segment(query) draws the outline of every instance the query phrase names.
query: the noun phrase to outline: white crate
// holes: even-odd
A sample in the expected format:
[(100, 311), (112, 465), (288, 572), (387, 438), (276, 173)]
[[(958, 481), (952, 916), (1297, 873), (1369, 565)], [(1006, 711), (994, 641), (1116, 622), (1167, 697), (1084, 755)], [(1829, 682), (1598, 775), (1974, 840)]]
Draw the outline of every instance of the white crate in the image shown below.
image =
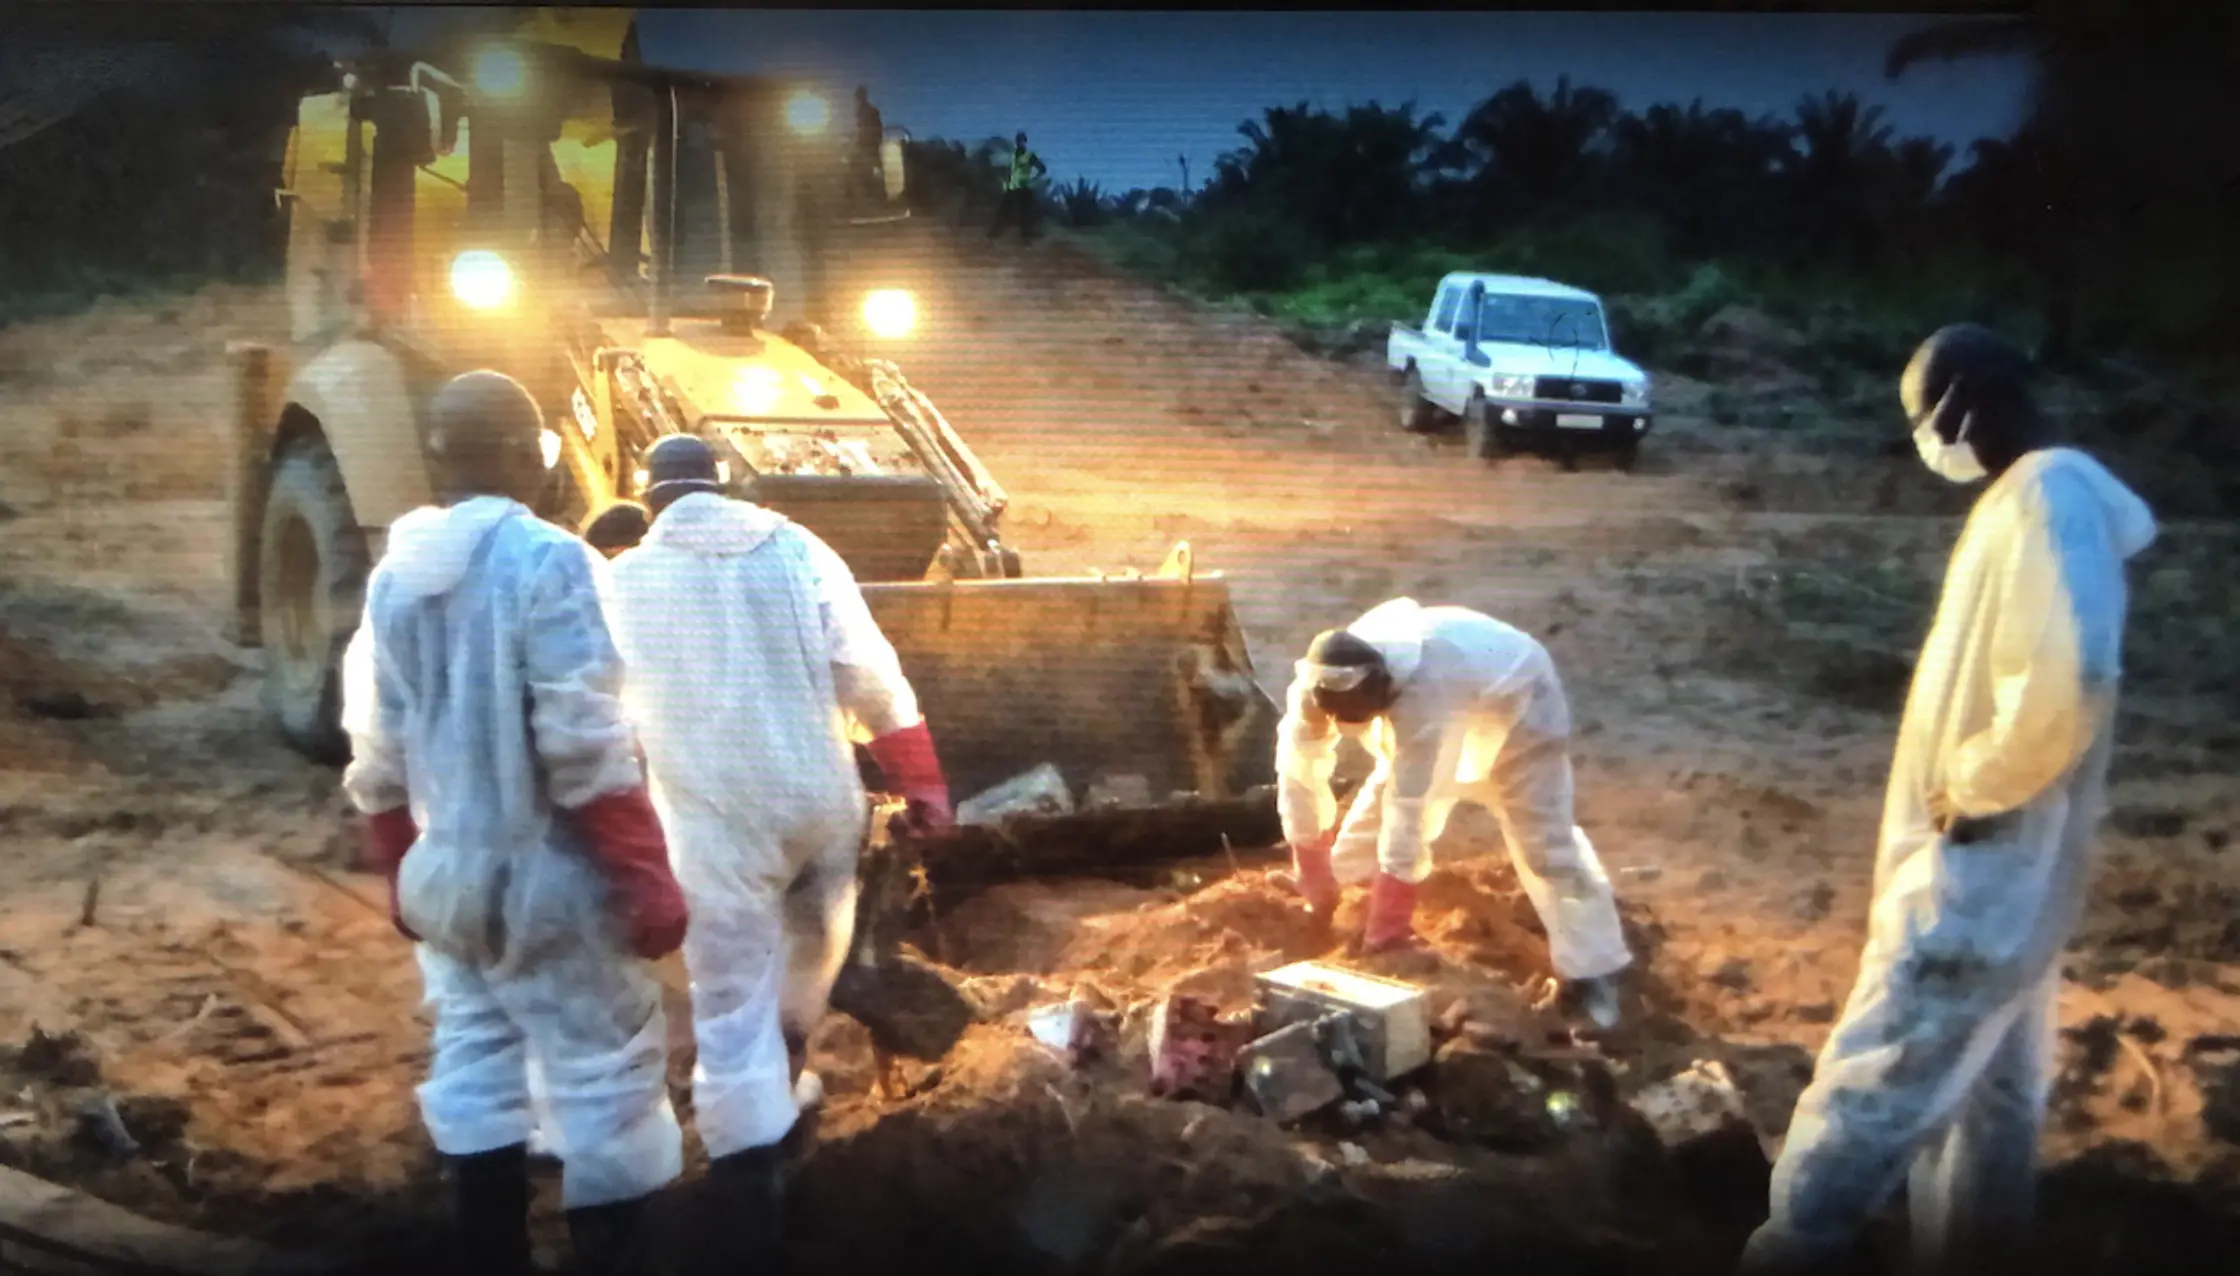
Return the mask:
[(1256, 977), (1258, 1001), (1256, 1030), (1264, 1035), (1293, 1023), (1314, 1020), (1332, 1012), (1346, 1013), (1354, 1020), (1372, 1080), (1383, 1081), (1402, 1076), (1431, 1061), (1430, 1017), (1425, 991), (1413, 985), (1320, 962), (1299, 962)]

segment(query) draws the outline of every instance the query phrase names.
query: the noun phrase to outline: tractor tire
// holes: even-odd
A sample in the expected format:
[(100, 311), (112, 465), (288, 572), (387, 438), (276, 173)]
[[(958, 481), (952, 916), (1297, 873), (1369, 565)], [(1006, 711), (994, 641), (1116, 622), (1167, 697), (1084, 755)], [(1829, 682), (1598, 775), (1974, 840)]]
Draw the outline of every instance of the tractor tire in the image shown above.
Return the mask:
[(263, 692), (264, 706), (289, 744), (309, 760), (337, 766), (349, 759), (349, 741), (341, 726), (341, 657), (360, 616), (370, 561), (365, 535), (357, 526), (337, 461), (322, 436), (302, 436), (285, 447), (275, 463), (261, 525), (258, 560), (260, 634), (267, 661)]
[(1422, 380), (1418, 369), (1411, 364), (1404, 375), (1398, 396), (1398, 416), (1400, 427), (1407, 432), (1421, 434), (1431, 432), (1438, 425), (1438, 410), (1424, 397)]
[(1500, 458), (1506, 451), (1487, 401), (1482, 395), (1473, 395), (1465, 410), (1463, 418), (1466, 453), (1473, 458), (1490, 461)]

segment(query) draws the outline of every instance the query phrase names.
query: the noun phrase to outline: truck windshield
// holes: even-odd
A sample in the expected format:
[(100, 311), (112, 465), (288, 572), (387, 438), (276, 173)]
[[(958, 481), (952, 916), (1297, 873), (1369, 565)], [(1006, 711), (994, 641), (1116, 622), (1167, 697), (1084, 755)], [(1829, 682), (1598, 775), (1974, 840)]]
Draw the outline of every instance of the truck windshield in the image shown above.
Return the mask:
[(1594, 301), (1572, 298), (1503, 294), (1487, 294), (1482, 301), (1477, 336), (1479, 341), (1538, 345), (1599, 351), (1608, 347), (1602, 311)]

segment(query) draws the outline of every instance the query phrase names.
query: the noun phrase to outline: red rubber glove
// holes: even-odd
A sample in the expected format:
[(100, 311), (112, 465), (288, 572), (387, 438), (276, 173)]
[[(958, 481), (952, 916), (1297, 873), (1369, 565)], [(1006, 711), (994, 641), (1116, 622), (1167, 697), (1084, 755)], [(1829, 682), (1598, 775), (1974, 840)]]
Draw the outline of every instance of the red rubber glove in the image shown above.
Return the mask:
[(402, 862), (416, 842), (419, 834), (408, 805), (365, 816), (365, 844), (366, 866), (384, 877), (387, 886), (390, 918), (396, 931), (417, 943), (420, 937), (407, 926), (402, 918), (398, 895), (398, 878)]
[(946, 781), (938, 760), (928, 726), (922, 722), (873, 739), (866, 747), (890, 787), (905, 799), (906, 807), (901, 819), (905, 834), (926, 838), (954, 827), (954, 814)]
[(679, 949), (687, 928), (687, 910), (681, 890), (670, 866), (664, 835), (646, 789), (642, 787), (598, 798), (570, 813), (588, 838), (593, 854), (607, 873), (620, 905), (631, 949), (642, 958), (653, 961)]

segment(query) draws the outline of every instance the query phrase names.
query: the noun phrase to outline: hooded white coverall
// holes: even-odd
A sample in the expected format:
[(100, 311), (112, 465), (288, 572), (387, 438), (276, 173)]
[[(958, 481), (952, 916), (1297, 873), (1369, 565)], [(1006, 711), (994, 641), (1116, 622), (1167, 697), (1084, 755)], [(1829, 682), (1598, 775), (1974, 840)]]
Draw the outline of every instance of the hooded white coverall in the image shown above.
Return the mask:
[(1340, 882), (1360, 882), (1378, 869), (1413, 884), (1431, 872), (1430, 842), (1438, 837), (1458, 800), (1474, 800), (1496, 813), (1520, 881), (1548, 932), (1552, 965), (1567, 980), (1609, 975), (1631, 963), (1610, 883), (1587, 836), (1574, 824), (1569, 710), (1553, 661), (1533, 637), (1480, 613), (1453, 606), (1424, 607), (1405, 597), (1382, 604), (1345, 628), (1380, 651), (1399, 692), (1389, 712), (1358, 728), (1339, 725), (1312, 704), (1312, 676), (1302, 670), (1287, 692), (1287, 710), (1278, 730), (1279, 811), (1287, 841), (1310, 843), (1336, 822), (1336, 802), (1330, 790), (1339, 733), (1357, 737), (1376, 759), (1375, 769), (1352, 805), (1333, 850), (1332, 867)]
[(643, 740), (651, 787), (693, 921), (683, 951), (691, 979), (697, 1053), (693, 1092), (696, 1122), (712, 1157), (778, 1142), (797, 1118), (783, 1027), (805, 1032), (819, 1021), (853, 933), (858, 860), (871, 815), (851, 745), (919, 722), (916, 699), (843, 560), (817, 537), (775, 512), (711, 492), (679, 498), (655, 519), (646, 540), (608, 565), (616, 632), (629, 672), (624, 697)]
[(400, 915), (422, 941), (416, 949), (435, 1026), (430, 1077), (417, 1091), (424, 1119), (438, 1151), (460, 1157), (525, 1142), (532, 1126), (526, 1059), (532, 1045), (544, 1071), (553, 1115), (566, 1146), (563, 1199), (569, 1210), (645, 1196), (682, 1173), (681, 1132), (667, 1095), (665, 1027), (658, 985), (607, 906), (608, 881), (563, 811), (641, 784), (641, 773), (619, 696), (622, 668), (606, 628), (588, 547), (509, 499), (483, 497), (398, 518), (368, 582), (364, 618), (345, 654), (343, 720), (354, 749), (343, 787), (359, 810), (373, 814), (409, 802), (420, 834), (399, 872)]
[[(2030, 1215), (2056, 1019), (2060, 955), (2083, 910), (2091, 838), (2103, 811), (2127, 603), (2124, 561), (2151, 544), (2156, 526), (2146, 506), (2090, 457), (2064, 448), (2029, 453), (1989, 485), (1974, 507), (1952, 555), (1934, 624), (1921, 652), (1899, 731), (1881, 826), (1870, 929), (1856, 984), (1799, 1102), (1772, 1179), (1770, 1216), (1745, 1252), (1748, 1268), (1807, 1266), (1847, 1247), (1907, 1175), (1916, 1260), (1976, 1266), (2017, 1240)], [(1967, 821), (1940, 836), (1929, 803), (1940, 790)]]

